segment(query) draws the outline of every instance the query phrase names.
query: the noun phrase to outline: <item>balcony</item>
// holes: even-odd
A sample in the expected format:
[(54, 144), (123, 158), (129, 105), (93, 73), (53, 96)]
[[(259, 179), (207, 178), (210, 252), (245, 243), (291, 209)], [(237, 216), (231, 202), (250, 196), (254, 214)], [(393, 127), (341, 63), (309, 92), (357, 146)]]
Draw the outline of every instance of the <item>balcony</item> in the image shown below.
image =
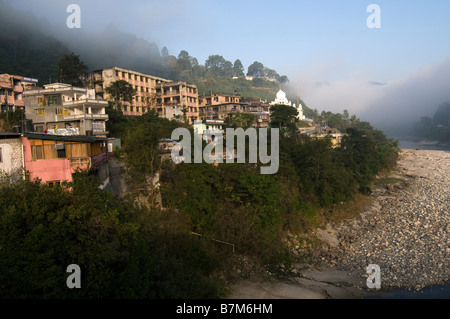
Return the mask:
[(83, 168), (87, 168), (91, 166), (91, 158), (89, 157), (75, 157), (69, 159), (70, 163), (70, 167), (73, 169), (80, 168), (85, 169)]
[(106, 114), (75, 114), (73, 115), (64, 115), (64, 120), (74, 120), (83, 119), (102, 120), (108, 120), (108, 115)]
[(103, 100), (89, 99), (81, 99), (83, 100), (67, 101), (63, 102), (63, 106), (79, 106), (85, 104), (90, 104), (87, 106), (97, 106), (106, 107), (108, 106), (108, 102)]
[(101, 82), (102, 80), (102, 75), (100, 74), (94, 74), (93, 79), (94, 82)]

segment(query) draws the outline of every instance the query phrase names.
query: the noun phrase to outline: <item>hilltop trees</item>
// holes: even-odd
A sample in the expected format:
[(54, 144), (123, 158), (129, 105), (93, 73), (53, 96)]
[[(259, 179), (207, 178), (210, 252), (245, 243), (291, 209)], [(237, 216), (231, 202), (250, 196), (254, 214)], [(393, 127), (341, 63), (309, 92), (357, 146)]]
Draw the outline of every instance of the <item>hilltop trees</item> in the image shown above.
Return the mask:
[(234, 61), (233, 68), (233, 76), (237, 77), (244, 76), (244, 68), (241, 61), (238, 59)]
[(73, 85), (74, 86), (83, 87), (84, 83), (84, 79), (88, 68), (80, 58), (79, 55), (76, 55), (73, 53), (69, 54), (66, 54), (60, 59), (58, 64), (59, 70), (59, 78), (61, 82)]
[(421, 138), (447, 142), (450, 141), (450, 102), (445, 102), (440, 105), (437, 109), (432, 118), (426, 116), (421, 118), (419, 122), (415, 124), (415, 135)]

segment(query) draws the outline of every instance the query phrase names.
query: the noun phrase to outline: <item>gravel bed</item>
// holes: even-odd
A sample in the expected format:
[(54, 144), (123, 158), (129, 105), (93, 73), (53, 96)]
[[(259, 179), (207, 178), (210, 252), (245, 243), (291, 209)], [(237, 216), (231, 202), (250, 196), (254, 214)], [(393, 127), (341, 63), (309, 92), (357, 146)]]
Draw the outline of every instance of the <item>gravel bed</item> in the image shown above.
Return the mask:
[(347, 220), (337, 225), (331, 225), (321, 234), (325, 240), (319, 249), (313, 252), (311, 259), (312, 263), (347, 271), (357, 277), (367, 277), (366, 269), (369, 264), (380, 265), (382, 289), (399, 288), (409, 288), (418, 290), (426, 286), (447, 283), (450, 277), (450, 216), (449, 212), (450, 202), (450, 153), (443, 151), (418, 151), (404, 150), (399, 161), (399, 168), (393, 176), (403, 180), (392, 185), (381, 185), (373, 188), (372, 196), (374, 205), (358, 219)]

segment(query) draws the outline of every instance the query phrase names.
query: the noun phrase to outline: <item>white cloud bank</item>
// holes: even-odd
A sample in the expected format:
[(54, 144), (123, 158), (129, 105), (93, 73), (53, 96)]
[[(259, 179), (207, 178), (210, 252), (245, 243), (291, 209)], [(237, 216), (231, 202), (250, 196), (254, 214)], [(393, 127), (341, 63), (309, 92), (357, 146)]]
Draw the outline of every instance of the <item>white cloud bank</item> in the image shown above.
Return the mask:
[(309, 107), (323, 111), (342, 112), (345, 108), (352, 114), (356, 114), (359, 118), (369, 121), (375, 126), (381, 129), (390, 129), (403, 126), (418, 121), (421, 116), (431, 116), (440, 104), (446, 101), (450, 101), (450, 57), (442, 62), (419, 70), (408, 77), (397, 79), (386, 84), (374, 83), (363, 74), (352, 74), (344, 79), (329, 83), (324, 82), (320, 83), (307, 80), (312, 78), (310, 74), (294, 81), (293, 87), (299, 86), (300, 96)]

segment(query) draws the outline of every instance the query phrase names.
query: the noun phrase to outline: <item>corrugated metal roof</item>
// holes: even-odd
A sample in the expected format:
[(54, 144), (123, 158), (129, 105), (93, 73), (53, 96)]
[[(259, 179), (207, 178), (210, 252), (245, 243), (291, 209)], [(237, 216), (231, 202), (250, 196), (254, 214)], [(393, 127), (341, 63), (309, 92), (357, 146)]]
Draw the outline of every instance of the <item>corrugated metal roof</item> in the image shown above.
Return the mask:
[(96, 137), (84, 136), (68, 136), (56, 135), (41, 133), (24, 133), (23, 136), (29, 139), (37, 139), (48, 140), (63, 141), (84, 142), (88, 143), (99, 142), (107, 141), (107, 138)]

